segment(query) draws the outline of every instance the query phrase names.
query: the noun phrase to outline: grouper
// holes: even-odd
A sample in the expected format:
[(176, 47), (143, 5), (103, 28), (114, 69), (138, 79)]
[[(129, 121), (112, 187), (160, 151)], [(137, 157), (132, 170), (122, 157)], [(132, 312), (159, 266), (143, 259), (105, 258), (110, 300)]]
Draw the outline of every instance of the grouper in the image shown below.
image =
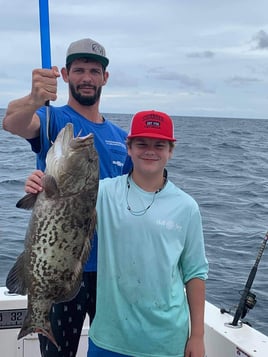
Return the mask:
[(73, 125), (68, 123), (60, 132), (47, 154), (45, 175), (42, 179), (43, 191), (37, 194), (27, 194), (17, 204), (17, 208), (32, 209), (32, 213), (29, 222), (24, 243), (24, 250), (18, 258), (7, 276), (6, 285), (10, 292), (28, 296), (27, 313), (17, 339), (19, 339), (33, 332), (41, 333), (46, 336), (57, 346), (57, 342), (53, 335), (49, 319), (50, 312), (52, 304), (70, 300), (75, 297), (80, 288), (82, 277), (83, 267), (90, 253), (91, 244), (96, 220), (96, 213), (95, 208), (97, 196), (99, 177), (98, 155), (94, 147), (93, 133), (83, 137), (74, 137)]

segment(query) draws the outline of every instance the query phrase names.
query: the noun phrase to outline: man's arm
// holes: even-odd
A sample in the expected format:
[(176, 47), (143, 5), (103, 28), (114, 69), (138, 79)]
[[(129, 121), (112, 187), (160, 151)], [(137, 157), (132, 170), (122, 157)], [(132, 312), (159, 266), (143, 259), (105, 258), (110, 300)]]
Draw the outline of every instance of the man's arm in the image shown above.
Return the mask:
[(186, 290), (189, 307), (190, 311), (191, 329), (190, 337), (186, 346), (185, 357), (204, 357), (205, 353), (204, 342), (204, 317), (205, 295), (205, 281), (198, 278), (194, 278), (187, 282), (186, 286)]
[(22, 98), (10, 102), (3, 120), (3, 129), (20, 136), (29, 139), (39, 136), (40, 122), (39, 117), (35, 114), (36, 110), (43, 106), (46, 102), (51, 100), (54, 101), (57, 97), (57, 79), (60, 75), (56, 66), (52, 69), (35, 69), (32, 73), (32, 89), (30, 94)]
[(35, 112), (40, 106), (35, 105), (32, 101), (29, 94), (28, 96), (22, 98), (17, 100), (15, 100), (9, 103), (5, 116), (3, 120), (3, 129), (12, 133), (13, 134), (23, 137), (27, 139), (33, 138), (39, 136), (40, 123), (39, 118), (35, 113)]

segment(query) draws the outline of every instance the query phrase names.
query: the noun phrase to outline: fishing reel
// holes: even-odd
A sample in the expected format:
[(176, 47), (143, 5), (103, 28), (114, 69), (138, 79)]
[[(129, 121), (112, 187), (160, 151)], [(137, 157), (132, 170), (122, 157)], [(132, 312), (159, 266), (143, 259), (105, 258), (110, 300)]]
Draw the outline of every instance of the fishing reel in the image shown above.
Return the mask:
[[(241, 327), (243, 323), (249, 325), (247, 326), (251, 326), (251, 324), (247, 321), (242, 321), (244, 317), (245, 317), (249, 310), (253, 309), (257, 301), (256, 298), (256, 294), (255, 294), (250, 291), (248, 291), (246, 295), (244, 290), (244, 292), (240, 291), (241, 299), (234, 316), (233, 322), (226, 325), (228, 326), (237, 327)], [(220, 311), (222, 314), (227, 313), (232, 314), (232, 313), (231, 309), (227, 310), (225, 308), (221, 308)]]
[[(241, 306), (241, 316), (239, 316), (243, 319), (246, 315), (248, 312), (248, 311), (253, 309), (257, 301), (256, 298), (256, 294), (255, 294), (250, 291), (247, 294), (247, 295), (244, 300), (243, 306)], [(231, 314), (232, 313), (232, 309), (226, 310), (225, 308), (221, 308), (220, 311), (222, 314), (227, 313)], [(239, 293), (242, 297), (242, 293), (240, 290)]]
[[(248, 311), (253, 309), (257, 301), (256, 298), (256, 294), (255, 294), (250, 291), (249, 291), (245, 299), (244, 306), (242, 307), (241, 316), (242, 320), (245, 317), (248, 312)], [(240, 291), (240, 295), (242, 296), (242, 294)]]

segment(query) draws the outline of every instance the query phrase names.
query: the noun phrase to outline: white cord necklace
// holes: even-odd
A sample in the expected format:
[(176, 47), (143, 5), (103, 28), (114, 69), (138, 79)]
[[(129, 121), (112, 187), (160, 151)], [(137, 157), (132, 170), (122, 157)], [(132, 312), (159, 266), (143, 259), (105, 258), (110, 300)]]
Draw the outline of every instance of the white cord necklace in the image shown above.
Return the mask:
[(131, 173), (128, 174), (127, 179), (127, 191), (126, 196), (127, 208), (132, 215), (137, 216), (141, 216), (145, 214), (150, 208), (153, 204), (155, 200), (156, 195), (165, 187), (167, 180), (167, 172), (165, 168), (163, 179), (163, 184), (161, 188), (157, 189), (154, 193), (151, 203), (145, 208), (140, 210), (134, 210), (130, 207), (129, 200), (129, 195), (130, 187), (131, 187), (129, 178), (130, 178)]

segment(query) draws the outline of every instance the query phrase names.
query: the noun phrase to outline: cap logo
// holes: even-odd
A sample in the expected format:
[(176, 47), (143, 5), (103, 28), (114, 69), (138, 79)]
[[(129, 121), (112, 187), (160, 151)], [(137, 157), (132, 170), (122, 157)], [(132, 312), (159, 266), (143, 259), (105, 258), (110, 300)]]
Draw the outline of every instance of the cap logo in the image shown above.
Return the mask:
[(95, 53), (105, 56), (104, 50), (103, 47), (96, 43), (93, 43), (92, 45), (92, 49)]
[(152, 114), (148, 114), (144, 116), (144, 119), (147, 120), (151, 119), (152, 120), (163, 121), (163, 117), (154, 113)]
[(145, 124), (147, 128), (158, 129), (160, 129), (161, 121), (162, 123), (163, 119), (161, 116), (154, 113), (152, 114), (148, 114), (144, 116), (144, 118)]
[(160, 127), (160, 122), (158, 121), (154, 121), (150, 120), (152, 121), (146, 121), (146, 127), (149, 128), (155, 128), (159, 129)]

